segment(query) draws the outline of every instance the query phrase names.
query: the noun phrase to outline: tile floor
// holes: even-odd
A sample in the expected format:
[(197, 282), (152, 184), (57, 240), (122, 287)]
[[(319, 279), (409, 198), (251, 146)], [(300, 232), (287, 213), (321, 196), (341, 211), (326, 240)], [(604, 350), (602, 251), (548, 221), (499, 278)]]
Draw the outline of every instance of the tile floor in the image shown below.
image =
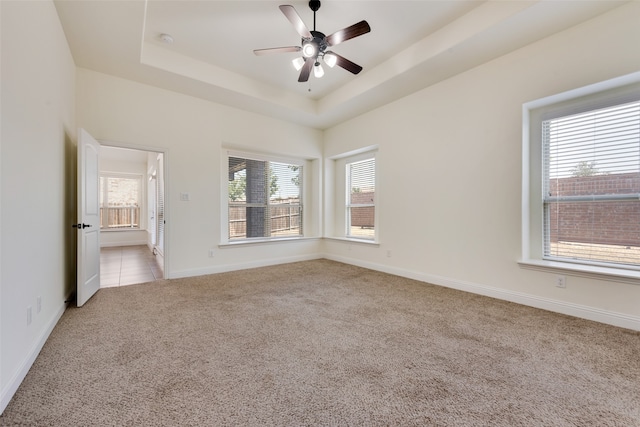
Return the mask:
[(162, 258), (153, 254), (145, 244), (138, 246), (108, 247), (101, 248), (100, 259), (100, 273), (101, 287), (113, 287), (141, 283), (149, 282), (163, 278), (163, 267)]

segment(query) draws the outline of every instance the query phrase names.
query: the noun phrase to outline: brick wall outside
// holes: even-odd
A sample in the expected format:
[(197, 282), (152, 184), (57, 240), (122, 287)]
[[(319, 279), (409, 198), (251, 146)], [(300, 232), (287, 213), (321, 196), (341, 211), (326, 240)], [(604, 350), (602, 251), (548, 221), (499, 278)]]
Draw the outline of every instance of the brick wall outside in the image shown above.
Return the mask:
[[(560, 202), (551, 204), (549, 221), (551, 242), (577, 242), (601, 244), (610, 244), (626, 246), (640, 246), (640, 199), (621, 201), (573, 202)], [(563, 178), (551, 182), (550, 192), (552, 196), (567, 196), (617, 194), (630, 193), (640, 193), (640, 173), (627, 173)]]
[[(375, 212), (374, 207), (360, 207), (351, 209), (351, 226), (368, 227), (374, 227), (374, 216)], [(374, 202), (375, 192), (360, 192), (351, 194), (351, 204), (369, 204)]]

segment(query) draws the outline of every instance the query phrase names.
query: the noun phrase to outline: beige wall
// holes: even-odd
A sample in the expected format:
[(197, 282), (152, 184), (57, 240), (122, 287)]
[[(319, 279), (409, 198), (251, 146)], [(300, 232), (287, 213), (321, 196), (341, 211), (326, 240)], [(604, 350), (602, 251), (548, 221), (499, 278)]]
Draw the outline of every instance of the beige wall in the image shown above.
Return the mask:
[[(227, 185), (227, 176), (224, 170), (223, 148), (263, 152), (314, 160), (308, 182), (310, 195), (304, 210), (313, 214), (305, 225), (308, 235), (318, 237), (320, 233), (320, 166), (322, 155), (322, 132), (308, 128), (149, 86), (83, 69), (77, 69), (77, 126), (84, 128), (99, 140), (128, 144), (166, 152), (167, 170), (167, 194), (166, 198), (167, 240), (165, 255), (169, 277), (187, 276), (317, 257), (319, 253), (319, 241), (315, 240), (259, 245), (249, 245), (220, 248), (221, 236), (221, 185)], [(190, 201), (180, 201), (179, 193), (189, 193)], [(215, 257), (209, 257), (209, 249), (214, 249)]]
[[(2, 68), (1, 91), (1, 195), (2, 215), (1, 219), (0, 298), (0, 411), (4, 408), (15, 391), (65, 307), (64, 301), (72, 291), (75, 280), (75, 233), (71, 227), (76, 215), (75, 198), (75, 67), (53, 3), (48, 1), (30, 2), (1, 1), (0, 5), (1, 23), (1, 60)], [(32, 323), (27, 326), (27, 309), (30, 305), (32, 312)], [(41, 311), (37, 305), (37, 298), (41, 297)]]
[[(555, 273), (521, 269), (517, 262), (521, 255), (521, 225), (522, 103), (640, 70), (640, 3), (635, 2), (595, 19), (504, 56), (328, 130), (325, 135), (325, 157), (371, 145), (378, 145), (377, 163), (379, 179), (376, 194), (378, 206), (380, 246), (354, 245), (338, 241), (326, 241), (323, 246), (330, 257), (445, 285), (581, 315), (586, 311), (597, 317), (602, 312), (640, 324), (640, 285), (569, 276), (566, 289), (555, 288)], [(409, 200), (413, 209), (406, 209)]]

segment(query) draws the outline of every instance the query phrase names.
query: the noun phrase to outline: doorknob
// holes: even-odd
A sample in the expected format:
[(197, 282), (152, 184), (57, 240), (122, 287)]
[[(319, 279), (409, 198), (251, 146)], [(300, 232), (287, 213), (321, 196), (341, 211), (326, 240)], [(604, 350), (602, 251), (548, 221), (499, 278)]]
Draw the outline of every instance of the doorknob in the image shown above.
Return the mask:
[(82, 229), (87, 228), (93, 226), (90, 224), (86, 224), (80, 223), (78, 224), (72, 224), (72, 227), (75, 228)]

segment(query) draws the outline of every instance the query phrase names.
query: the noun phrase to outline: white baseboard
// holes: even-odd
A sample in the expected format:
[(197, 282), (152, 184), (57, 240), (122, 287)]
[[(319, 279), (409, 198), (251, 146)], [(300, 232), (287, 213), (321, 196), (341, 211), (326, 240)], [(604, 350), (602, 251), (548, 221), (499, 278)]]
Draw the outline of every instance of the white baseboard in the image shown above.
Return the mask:
[(242, 262), (244, 263), (229, 264), (204, 268), (186, 270), (172, 271), (169, 278), (181, 278), (206, 275), (253, 268), (263, 267), (282, 264), (319, 259), (323, 258), (323, 256), (319, 254), (312, 254), (310, 255), (294, 256), (256, 261)]
[(0, 414), (2, 414), (24, 379), (54, 328), (62, 316), (67, 306), (67, 304), (63, 302), (59, 309), (52, 317), (46, 326), (42, 333), (34, 343), (31, 349), (21, 365), (1, 392), (0, 397)]
[(346, 257), (324, 254), (324, 258), (408, 278), (432, 284), (508, 301), (532, 307), (585, 319), (633, 330), (640, 331), (640, 317), (633, 316), (592, 307), (560, 301), (519, 292), (510, 291), (498, 288), (456, 280), (440, 276), (422, 273), (358, 260)]
[(103, 243), (102, 241), (100, 247), (111, 247), (132, 246), (138, 246), (143, 245), (148, 246), (148, 244), (146, 240), (138, 240), (130, 241), (132, 240), (129, 240), (125, 241), (119, 241), (109, 242)]

